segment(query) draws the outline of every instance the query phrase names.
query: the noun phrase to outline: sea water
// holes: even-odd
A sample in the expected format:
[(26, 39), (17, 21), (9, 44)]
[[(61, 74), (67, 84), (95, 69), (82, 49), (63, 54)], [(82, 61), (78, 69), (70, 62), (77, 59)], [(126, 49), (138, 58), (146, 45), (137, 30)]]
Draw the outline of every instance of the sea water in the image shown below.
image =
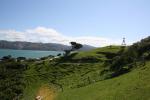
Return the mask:
[(55, 56), (59, 54), (59, 53), (63, 54), (63, 51), (46, 51), (32, 50), (19, 50), (5, 49), (0, 49), (0, 58), (4, 56), (10, 55), (15, 58), (18, 57), (34, 58), (38, 58), (47, 56), (51, 55)]

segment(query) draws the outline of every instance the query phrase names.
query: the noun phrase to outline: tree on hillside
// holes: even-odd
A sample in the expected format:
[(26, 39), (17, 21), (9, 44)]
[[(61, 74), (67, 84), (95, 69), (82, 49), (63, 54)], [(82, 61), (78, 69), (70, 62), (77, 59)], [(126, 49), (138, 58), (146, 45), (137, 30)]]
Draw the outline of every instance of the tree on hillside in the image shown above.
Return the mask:
[(82, 44), (74, 42), (70, 42), (71, 46), (72, 46), (71, 51), (72, 51), (82, 48), (84, 46)]
[(77, 50), (83, 47), (83, 45), (79, 43), (74, 42), (70, 42), (71, 46), (71, 49), (69, 50), (64, 50), (65, 54), (65, 56), (68, 56), (69, 55), (71, 51)]

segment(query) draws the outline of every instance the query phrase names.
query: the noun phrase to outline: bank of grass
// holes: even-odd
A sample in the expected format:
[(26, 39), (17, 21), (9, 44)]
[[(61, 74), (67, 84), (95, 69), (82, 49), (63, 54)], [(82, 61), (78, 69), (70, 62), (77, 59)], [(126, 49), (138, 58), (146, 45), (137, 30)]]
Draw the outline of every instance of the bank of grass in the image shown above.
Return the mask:
[(78, 54), (73, 57), (73, 59), (81, 59), (85, 57), (90, 57), (97, 58), (106, 59), (105, 55), (100, 53), (100, 52), (113, 53), (117, 53), (120, 49), (122, 47), (118, 46), (110, 46), (112, 47), (108, 46), (107, 47), (97, 48), (93, 50), (87, 51), (82, 51), (78, 53)]
[(57, 90), (56, 94), (57, 94), (56, 100), (148, 100), (150, 97), (148, 93), (150, 93), (150, 87), (149, 82), (150, 84), (150, 62), (147, 62), (145, 66), (133, 69), (129, 72), (123, 75), (119, 76), (118, 77), (105, 80), (102, 79), (106, 78), (100, 74), (102, 71), (107, 68), (104, 63), (108, 60), (112, 59), (114, 55), (115, 57), (121, 48), (122, 47), (116, 46), (110, 46), (112, 47), (107, 46), (109, 47), (98, 48), (90, 51), (82, 52), (75, 52), (70, 55), (66, 58), (62, 57), (52, 61), (48, 59), (38, 61), (34, 62), (31, 63), (29, 69), (27, 70), (25, 75), (27, 76), (28, 84), (25, 90), (24, 91), (24, 95), (23, 100), (33, 100), (35, 97), (38, 90), (42, 85), (46, 84), (50, 84), (50, 86), (55, 86), (56, 91)]
[[(69, 89), (72, 89), (86, 86), (94, 83), (101, 80), (100, 72), (104, 69), (103, 68), (104, 59), (107, 59), (104, 54), (98, 53), (101, 52), (107, 52), (114, 53), (118, 52), (118, 51), (120, 47), (116, 46), (112, 46), (111, 48), (109, 47), (99, 48), (89, 51), (84, 52), (80, 52), (74, 53), (76, 55), (72, 56), (72, 55), (65, 60), (67, 61), (61, 61), (62, 59), (55, 60), (53, 61), (49, 61), (48, 59), (32, 62), (29, 65), (28, 71), (27, 69), (25, 73), (26, 83), (26, 87), (24, 90), (23, 100), (30, 100), (35, 98), (37, 90), (44, 84), (53, 84), (58, 90), (59, 91), (65, 91)], [(92, 62), (87, 61), (89, 58), (90, 56), (90, 60), (94, 58), (94, 59)], [(95, 60), (96, 57), (96, 61), (93, 61)], [(97, 60), (98, 58), (98, 62)], [(74, 61), (75, 59), (75, 63)]]
[(89, 85), (84, 87), (72, 89), (69, 89), (63, 92), (59, 92), (56, 100), (149, 100), (150, 98), (150, 94), (149, 96), (150, 90), (150, 62), (147, 62), (145, 66), (135, 69), (132, 71), (128, 73), (115, 78), (110, 79), (98, 82), (94, 84)]
[[(56, 60), (52, 61), (48, 61), (50, 60), (48, 59), (32, 62), (30, 62), (27, 70), (26, 71), (24, 76), (26, 81), (26, 87), (24, 90), (23, 100), (31, 100), (35, 98), (37, 90), (44, 84), (51, 84), (55, 85), (59, 92), (60, 90), (60, 84), (64, 91), (69, 88), (69, 89), (72, 88), (83, 87), (92, 83), (92, 80), (96, 80), (99, 81), (100, 79), (100, 71), (103, 70), (103, 63), (102, 61), (98, 62), (87, 62), (81, 58), (91, 57), (92, 55), (93, 59), (95, 57), (99, 58), (98, 57), (104, 58), (105, 56), (106, 55), (96, 53), (99, 51), (103, 51), (112, 52), (114, 49), (114, 52), (117, 52), (118, 48), (119, 47), (112, 47), (113, 50), (110, 50), (109, 46), (104, 48), (99, 48), (91, 51), (83, 52), (79, 52), (74, 56), (70, 57), (72, 58), (67, 58), (67, 62), (61, 62), (61, 59)], [(76, 62), (70, 62), (70, 59), (78, 59), (78, 61)], [(87, 78), (90, 78), (90, 82), (89, 84), (89, 79)]]

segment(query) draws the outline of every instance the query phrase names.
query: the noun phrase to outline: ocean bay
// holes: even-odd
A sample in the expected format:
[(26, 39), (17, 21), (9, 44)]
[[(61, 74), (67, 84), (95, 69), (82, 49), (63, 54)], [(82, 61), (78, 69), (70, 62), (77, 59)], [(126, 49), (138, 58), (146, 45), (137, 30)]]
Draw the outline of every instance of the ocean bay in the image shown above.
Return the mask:
[(4, 56), (10, 55), (15, 58), (19, 57), (34, 58), (38, 58), (47, 56), (52, 55), (53, 56), (57, 56), (59, 54), (63, 54), (63, 51), (47, 51), (33, 50), (20, 50), (6, 49), (0, 49), (0, 58), (2, 58)]

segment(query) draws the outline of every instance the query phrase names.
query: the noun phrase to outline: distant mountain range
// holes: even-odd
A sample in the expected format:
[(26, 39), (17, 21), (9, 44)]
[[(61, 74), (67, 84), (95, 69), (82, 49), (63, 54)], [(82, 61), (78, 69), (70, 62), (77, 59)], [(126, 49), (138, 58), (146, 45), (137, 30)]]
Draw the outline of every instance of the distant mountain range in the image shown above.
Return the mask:
[[(16, 41), (12, 41), (0, 40), (0, 48), (3, 49), (9, 49), (24, 50), (42, 50), (57, 51), (61, 51), (71, 48), (71, 47), (66, 45), (54, 43), (38, 43), (28, 42)], [(83, 47), (79, 50), (84, 51), (90, 50), (95, 48), (95, 47), (87, 45), (83, 45)]]

